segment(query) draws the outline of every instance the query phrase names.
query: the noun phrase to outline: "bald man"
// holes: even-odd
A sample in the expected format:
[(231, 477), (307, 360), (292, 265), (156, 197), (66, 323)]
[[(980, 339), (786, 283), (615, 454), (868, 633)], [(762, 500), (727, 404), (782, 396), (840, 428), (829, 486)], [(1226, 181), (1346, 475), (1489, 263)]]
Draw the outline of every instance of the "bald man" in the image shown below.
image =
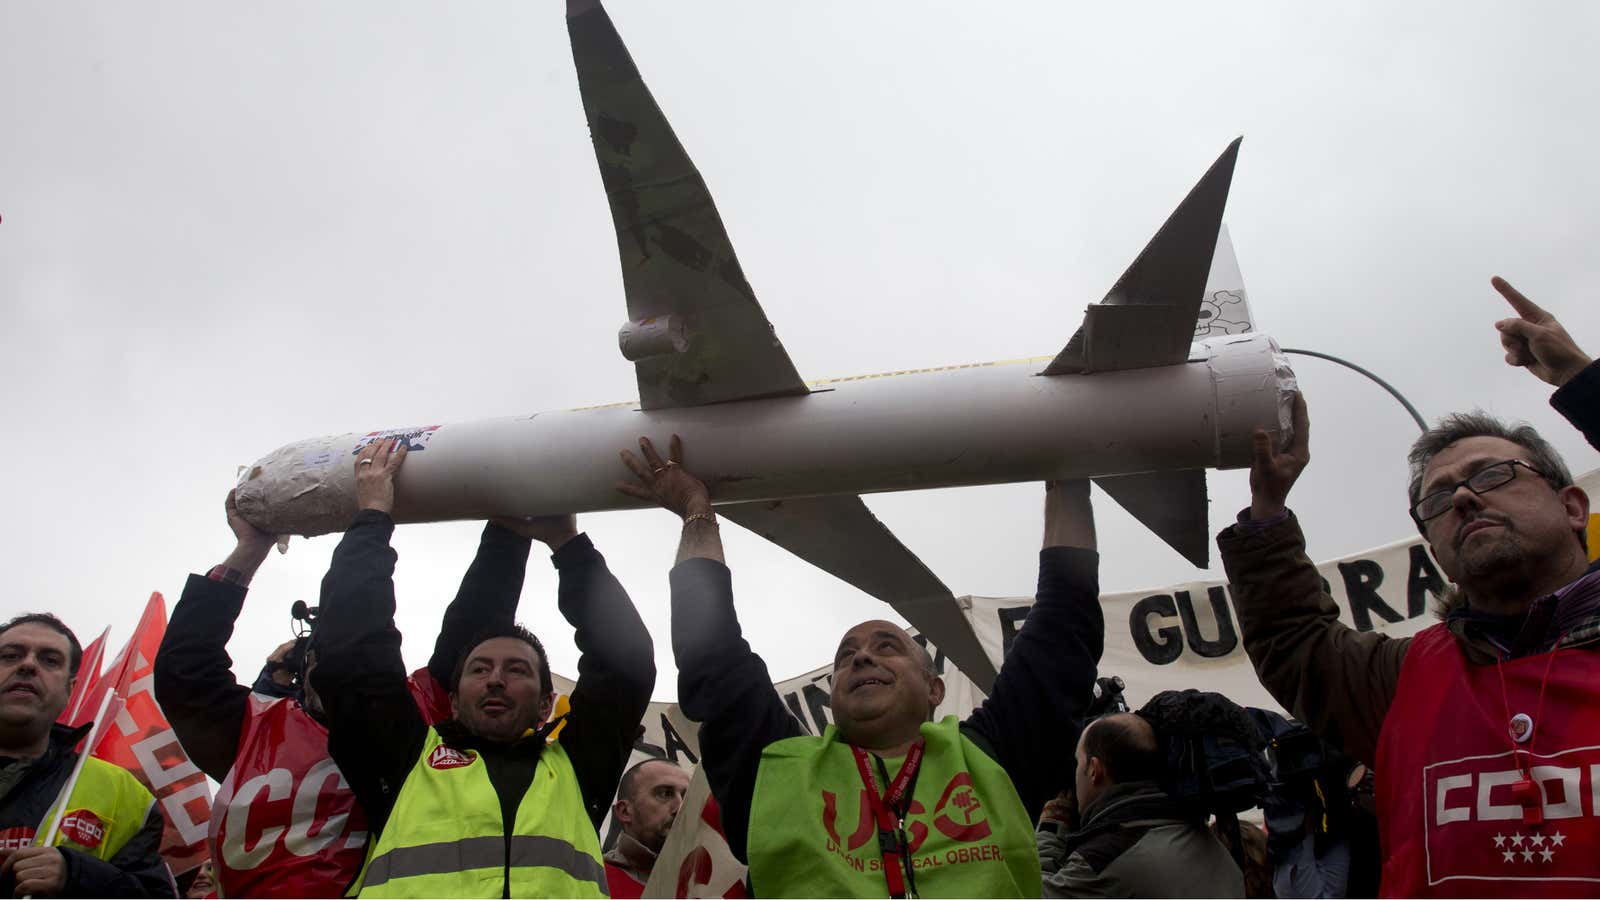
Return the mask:
[(808, 735), (774, 690), (766, 666), (741, 636), (716, 517), (704, 484), (684, 469), (682, 444), (675, 435), (666, 460), (643, 438), (639, 455), (622, 453), (636, 480), (617, 484), (620, 491), (661, 505), (684, 519), (677, 563), (671, 574), (673, 647), (679, 672), (679, 698), (686, 715), (701, 723), (700, 742), (705, 767), (733, 853), (748, 863), (754, 896), (943, 896), (1038, 897), (1042, 881), (1032, 827), (1044, 803), (1068, 784), (1067, 756), (1090, 696), (1103, 643), (1092, 510), (1087, 481), (1047, 485), (1045, 537), (1037, 601), (1017, 635), (987, 701), (964, 721), (933, 718), (946, 689), (928, 652), (902, 628), (889, 621), (866, 621), (846, 631), (835, 653), (830, 702), (835, 722), (819, 736)]
[(1120, 713), (1100, 717), (1084, 728), (1075, 752), (1075, 790), (1082, 818), (1081, 828), (1069, 834), (1041, 831), (1038, 837), (1046, 897), (1245, 897), (1243, 875), (1228, 852), (1202, 822), (1187, 815), (1159, 785), (1164, 760), (1152, 725), (1137, 713)]

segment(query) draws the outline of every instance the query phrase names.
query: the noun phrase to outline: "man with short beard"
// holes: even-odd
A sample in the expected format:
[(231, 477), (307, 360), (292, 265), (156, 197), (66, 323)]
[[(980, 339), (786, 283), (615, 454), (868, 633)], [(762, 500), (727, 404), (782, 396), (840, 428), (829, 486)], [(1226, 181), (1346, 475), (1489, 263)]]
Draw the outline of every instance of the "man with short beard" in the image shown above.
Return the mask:
[[(75, 728), (54, 724), (66, 707), (82, 658), (82, 648), (72, 630), (50, 613), (20, 615), (0, 625), (0, 897), (173, 897), (177, 888), (159, 851), (163, 833), (163, 815), (153, 795), (130, 772), (92, 756), (83, 760), (75, 749), (93, 727), (91, 722)], [(78, 777), (64, 805), (54, 804), (74, 773)], [(54, 838), (44, 847), (41, 842), (52, 824), (57, 825)]]
[[(540, 640), (518, 625), (494, 622), (469, 640), (447, 679), (453, 718), (430, 728), (411, 697), (394, 620), (393, 482), (407, 451), (397, 443), (379, 439), (360, 451), (355, 462), (358, 511), (325, 576), (313, 649), (319, 663), (309, 678), (326, 708), (330, 752), (367, 814), (370, 841), (358, 885), (360, 897), (482, 897), (545, 896), (605, 897), (606, 887), (597, 829), (609, 806), (654, 685), (653, 645), (636, 609), (591, 543), (568, 518), (568, 534), (550, 541), (560, 580), (558, 608), (576, 630), (579, 677), (557, 739), (549, 740), (554, 696), (548, 660)], [(515, 529), (527, 523), (500, 520)]]
[[(1593, 895), (1600, 872), (1600, 830), (1589, 795), (1600, 759), (1600, 590), (1600, 564), (1589, 564), (1586, 534), (1590, 502), (1556, 452), (1527, 425), (1511, 428), (1482, 413), (1447, 416), (1418, 440), (1411, 451), (1410, 505), (1414, 521), (1454, 588), (1447, 596), (1440, 623), (1400, 640), (1346, 627), (1307, 554), (1297, 521), (1285, 506), (1288, 491), (1309, 461), (1306, 405), (1297, 397), (1293, 440), (1279, 452), (1258, 432), (1251, 475), (1252, 505), (1218, 538), (1249, 655), (1263, 684), (1297, 719), (1377, 772), (1377, 809), (1384, 856), (1381, 893), (1393, 896)], [(1518, 315), (1496, 323), (1509, 364), (1525, 367), (1557, 389), (1549, 401), (1594, 443), (1600, 440), (1600, 367), (1579, 349), (1558, 322), (1499, 277), (1493, 283)]]
[[(232, 490), (225, 499), (225, 518), (236, 543), (231, 553), (205, 575), (191, 574), (169, 623), (154, 665), (154, 694), (192, 762), (220, 784), (208, 832), (208, 844), (221, 894), (234, 897), (341, 897), (356, 876), (366, 855), (366, 816), (329, 753), (326, 719), (317, 694), (305, 684), (316, 657), (307, 653), (309, 633), (277, 647), (252, 687), (236, 682), (226, 648), (250, 584), (277, 539), (251, 525), (239, 514)], [(428, 666), (413, 676), (432, 716), (440, 686), (448, 681), (466, 642), (489, 623), (513, 623), (533, 539), (559, 541), (570, 535), (570, 523), (545, 521), (542, 530), (527, 523), (487, 524), (474, 558), (443, 618)], [(364, 530), (355, 536), (351, 555), (359, 557), (362, 546), (381, 552), (373, 532)]]
[(1091, 696), (1104, 635), (1097, 580), (1098, 559), (1088, 481), (1048, 483), (1037, 599), (1009, 650), (987, 700), (965, 720), (932, 718), (946, 691), (928, 651), (895, 623), (873, 620), (849, 629), (836, 648), (830, 700), (835, 722), (820, 736), (808, 736), (774, 690), (766, 666), (741, 636), (716, 518), (706, 486), (685, 469), (682, 442), (674, 435), (664, 461), (647, 438), (639, 442), (643, 460), (626, 451), (622, 459), (638, 480), (617, 484), (624, 493), (659, 504), (684, 520), (677, 565), (671, 571), (673, 640), (683, 712), (700, 725), (702, 759), (731, 850), (747, 863), (754, 896), (918, 896), (1039, 897), (1042, 879), (1033, 826), (1043, 804), (1072, 782), (1071, 750)]
[(668, 760), (651, 758), (634, 765), (622, 777), (611, 813), (621, 829), (615, 845), (604, 856), (610, 895), (614, 900), (631, 900), (641, 897), (669, 831), (681, 810), (690, 779), (689, 773)]

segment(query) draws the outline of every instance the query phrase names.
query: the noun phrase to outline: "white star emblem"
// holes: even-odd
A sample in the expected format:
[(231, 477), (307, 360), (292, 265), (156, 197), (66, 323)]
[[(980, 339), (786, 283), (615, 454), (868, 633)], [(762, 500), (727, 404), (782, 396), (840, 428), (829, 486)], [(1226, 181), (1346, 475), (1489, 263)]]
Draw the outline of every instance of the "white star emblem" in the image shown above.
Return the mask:
[(1524, 862), (1531, 862), (1534, 855), (1534, 851), (1530, 849), (1525, 849), (1519, 852), (1521, 852)]
[(1565, 837), (1561, 832), (1557, 831), (1550, 838), (1552, 846), (1560, 846), (1563, 844)]
[(1508, 862), (1514, 862), (1515, 851), (1510, 850), (1505, 850), (1503, 853), (1503, 861)]
[(1524, 839), (1521, 833), (1516, 833), (1510, 838), (1512, 847), (1521, 847)]
[(1542, 862), (1551, 862), (1553, 859), (1553, 851), (1548, 848), (1541, 851)]
[(1502, 834), (1496, 834), (1494, 837), (1494, 841), (1496, 848), (1504, 848), (1506, 837)]
[(1532, 846), (1536, 848), (1542, 846), (1545, 840), (1545, 836), (1536, 833), (1529, 837), (1529, 841)]

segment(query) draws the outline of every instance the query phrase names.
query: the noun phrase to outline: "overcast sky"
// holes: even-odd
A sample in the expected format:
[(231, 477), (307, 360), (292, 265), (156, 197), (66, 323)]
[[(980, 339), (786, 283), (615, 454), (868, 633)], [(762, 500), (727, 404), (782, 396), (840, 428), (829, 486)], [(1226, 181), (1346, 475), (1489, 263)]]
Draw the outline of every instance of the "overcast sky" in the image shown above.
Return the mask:
[[(1228, 140), (1245, 135), (1227, 216), (1259, 326), (1284, 344), (1342, 355), (1387, 377), (1430, 417), (1472, 405), (1533, 422), (1584, 472), (1598, 457), (1546, 404), (1549, 388), (1503, 364), (1491, 321), (1508, 313), (1486, 282), (1499, 272), (1556, 313), (1592, 354), (1600, 347), (1600, 183), (1594, 152), (1600, 95), (1600, 8), (1590, 4), (1116, 4), (612, 2), (608, 6), (647, 82), (710, 186), (749, 279), (797, 368), (808, 379), (1056, 353)], [(560, 3), (0, 4), (0, 351), (9, 513), (0, 525), (12, 585), (0, 610), (56, 610), (87, 640), (108, 622), (120, 647), (151, 590), (176, 603), (187, 572), (204, 572), (232, 548), (221, 505), (238, 467), (301, 437), (584, 406), (636, 397), (633, 369), (616, 350), (625, 311), (612, 228), (582, 112)], [(1406, 536), (1403, 454), (1416, 429), (1397, 403), (1354, 373), (1302, 357), (1294, 361), (1311, 405), (1314, 461), (1291, 499), (1321, 560)], [(1031, 595), (1042, 519), (1037, 484), (869, 497), (868, 503), (957, 594)], [(844, 628), (887, 608), (730, 524), (724, 530), (745, 632), (780, 679), (823, 664)], [(581, 517), (657, 636), (659, 698), (675, 698), (666, 597), (678, 523), (663, 511)], [(424, 663), (442, 610), (476, 549), (477, 523), (402, 527), (397, 585), (409, 663)], [(230, 648), (245, 681), (288, 632), (291, 601), (314, 600), (337, 536), (295, 542), (262, 567)], [(1097, 492), (1105, 589), (1135, 589), (1204, 577)], [(554, 608), (555, 573), (537, 553), (523, 594), (522, 618), (544, 637), (557, 671), (576, 672), (569, 630)], [(1249, 501), (1238, 470), (1211, 477), (1213, 531)]]

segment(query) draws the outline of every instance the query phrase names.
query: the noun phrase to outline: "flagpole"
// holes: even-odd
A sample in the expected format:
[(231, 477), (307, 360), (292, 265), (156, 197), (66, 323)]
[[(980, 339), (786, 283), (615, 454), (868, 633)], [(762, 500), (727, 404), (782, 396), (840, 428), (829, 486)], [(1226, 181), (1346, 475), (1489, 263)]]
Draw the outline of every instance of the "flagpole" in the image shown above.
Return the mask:
[[(98, 647), (92, 662), (94, 671), (93, 678), (96, 683), (101, 675), (101, 664), (103, 659), (105, 643), (109, 636), (111, 628), (108, 624), (99, 639), (90, 645)], [(81, 710), (81, 706), (94, 686), (92, 682), (83, 686), (81, 690), (75, 690), (72, 704), (67, 713), (67, 723), (71, 724)], [(85, 669), (80, 665), (79, 678), (85, 677)]]
[[(63, 786), (52, 806), (47, 811), (45, 820), (41, 821), (36, 833), (45, 833), (42, 840), (36, 839), (35, 846), (50, 847), (58, 833), (66, 811), (66, 806), (87, 759), (92, 754), (108, 723), (119, 714), (125, 702), (115, 690), (108, 690), (101, 704), (87, 740), (79, 754), (68, 780)], [(45, 825), (54, 811), (54, 821), (45, 832)], [(111, 710), (115, 699), (116, 711)]]

